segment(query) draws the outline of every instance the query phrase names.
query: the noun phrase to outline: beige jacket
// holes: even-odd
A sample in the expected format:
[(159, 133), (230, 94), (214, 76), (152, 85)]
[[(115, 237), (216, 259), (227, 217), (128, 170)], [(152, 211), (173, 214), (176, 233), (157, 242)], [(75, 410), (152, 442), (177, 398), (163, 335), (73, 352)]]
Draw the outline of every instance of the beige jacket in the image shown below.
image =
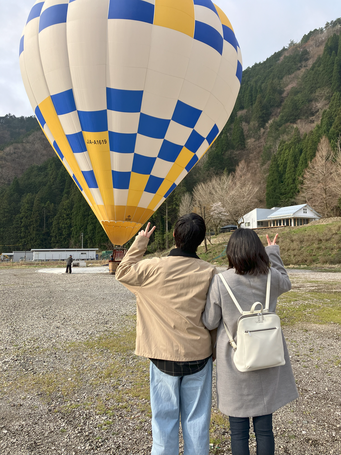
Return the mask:
[(176, 361), (191, 361), (204, 359), (212, 355), (211, 338), (210, 334), (201, 321), (201, 316), (204, 309), (209, 286), (216, 269), (210, 264), (200, 259), (180, 256), (170, 256), (162, 258), (142, 259), (148, 244), (148, 238), (139, 235), (116, 270), (116, 279), (137, 296), (136, 354), (144, 357)]

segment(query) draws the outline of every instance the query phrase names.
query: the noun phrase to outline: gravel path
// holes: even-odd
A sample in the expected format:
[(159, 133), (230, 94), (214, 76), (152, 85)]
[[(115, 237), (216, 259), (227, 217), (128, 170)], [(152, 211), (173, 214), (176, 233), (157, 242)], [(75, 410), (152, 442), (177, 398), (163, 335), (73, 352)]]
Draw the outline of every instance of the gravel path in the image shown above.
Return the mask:
[[(150, 453), (151, 441), (150, 413), (148, 402), (148, 362), (132, 354), (135, 308), (135, 298), (109, 274), (50, 274), (24, 269), (0, 269), (0, 455), (96, 455), (113, 454), (146, 455)], [(284, 328), (300, 395), (298, 400), (275, 413), (276, 454), (307, 455), (341, 455), (341, 327), (335, 323), (326, 326), (307, 325)], [(341, 274), (329, 273), (325, 274), (290, 271), (294, 290), (329, 281), (340, 291)], [(210, 454), (230, 454), (230, 441), (224, 420), (214, 404), (214, 439)]]

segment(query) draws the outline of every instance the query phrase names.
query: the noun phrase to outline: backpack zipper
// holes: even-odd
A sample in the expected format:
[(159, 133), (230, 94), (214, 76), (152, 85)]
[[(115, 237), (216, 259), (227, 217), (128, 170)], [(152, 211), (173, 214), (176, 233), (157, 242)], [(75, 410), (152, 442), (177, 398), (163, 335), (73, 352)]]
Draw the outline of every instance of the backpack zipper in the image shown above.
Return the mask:
[(271, 328), (260, 329), (254, 330), (247, 330), (244, 332), (249, 334), (249, 335), (254, 332), (266, 331), (278, 329), (275, 327)]

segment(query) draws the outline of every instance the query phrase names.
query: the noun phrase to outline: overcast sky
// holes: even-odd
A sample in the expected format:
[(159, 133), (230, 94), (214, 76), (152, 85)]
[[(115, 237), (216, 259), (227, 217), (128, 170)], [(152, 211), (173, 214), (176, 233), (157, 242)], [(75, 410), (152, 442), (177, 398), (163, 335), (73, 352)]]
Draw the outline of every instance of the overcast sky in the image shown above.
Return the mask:
[[(324, 27), (325, 23), (341, 17), (340, 0), (215, 0), (214, 3), (221, 7), (231, 21), (242, 51), (244, 68), (251, 66), (255, 63), (262, 62), (273, 54), (289, 44), (291, 39), (298, 43), (303, 35), (316, 28)], [(19, 41), (30, 10), (35, 0), (0, 0), (0, 15), (1, 19), (0, 38), (0, 117), (9, 113), (19, 116), (28, 116), (33, 115), (21, 78), (19, 66)]]

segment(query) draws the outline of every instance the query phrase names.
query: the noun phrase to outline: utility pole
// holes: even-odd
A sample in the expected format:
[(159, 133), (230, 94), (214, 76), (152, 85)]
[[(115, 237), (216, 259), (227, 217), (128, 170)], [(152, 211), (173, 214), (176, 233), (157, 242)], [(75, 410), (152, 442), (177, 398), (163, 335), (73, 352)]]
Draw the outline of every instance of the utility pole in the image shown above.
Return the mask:
[(83, 250), (83, 233), (81, 233), (81, 247)]

